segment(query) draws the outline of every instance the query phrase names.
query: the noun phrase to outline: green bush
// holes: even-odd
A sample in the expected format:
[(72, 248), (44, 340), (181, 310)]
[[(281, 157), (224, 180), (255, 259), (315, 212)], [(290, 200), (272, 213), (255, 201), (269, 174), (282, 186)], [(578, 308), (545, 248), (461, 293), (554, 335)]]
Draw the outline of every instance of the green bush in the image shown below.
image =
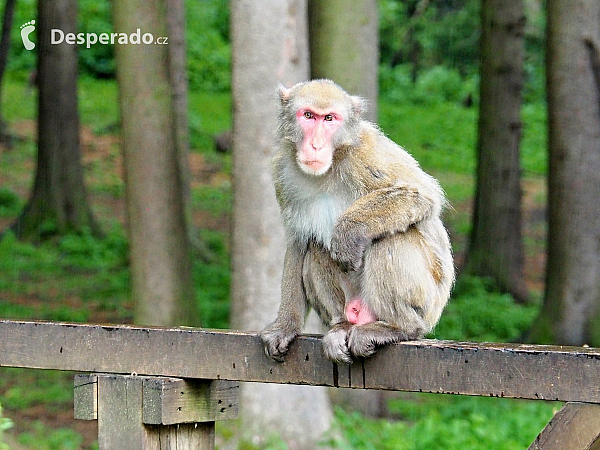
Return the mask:
[(478, 90), (479, 80), (478, 75), (472, 75), (467, 78), (463, 78), (457, 69), (451, 69), (441, 65), (422, 70), (418, 75), (416, 81), (412, 81), (412, 69), (410, 65), (404, 64), (392, 68), (381, 64), (379, 75), (381, 97), (390, 102), (404, 104), (430, 105), (445, 102), (458, 103), (470, 97), (474, 103), (478, 103)]
[(332, 448), (344, 449), (387, 450), (429, 450), (433, 449), (456, 450), (511, 450), (527, 448), (560, 406), (556, 403), (516, 400), (509, 399), (456, 396), (435, 394), (402, 394), (395, 400), (390, 401), (389, 408), (391, 413), (399, 415), (402, 420), (398, 421), (380, 420), (367, 420), (359, 413), (336, 410), (335, 423), (331, 439), (326, 442)]
[(415, 12), (424, 3), (417, 0), (409, 0), (401, 2), (394, 0), (381, 0), (378, 2), (380, 19), (380, 46), (382, 64), (391, 67), (401, 64), (416, 64), (415, 72), (441, 65), (456, 69), (462, 74), (474, 73), (477, 69), (479, 30), (479, 0), (457, 0), (445, 1), (437, 0), (429, 2), (420, 15)]
[(436, 66), (420, 73), (415, 84), (416, 90), (416, 99), (424, 103), (447, 101), (452, 102), (457, 102), (461, 100), (460, 96), (462, 91), (463, 80), (457, 69), (451, 69), (441, 66)]
[(516, 304), (510, 295), (499, 293), (491, 282), (485, 278), (466, 276), (459, 278), (451, 299), (443, 314), (439, 323), (434, 332), (434, 337), (441, 339), (457, 340), (503, 342), (518, 340), (527, 329), (538, 313), (538, 305), (532, 304)]
[(3, 416), (2, 411), (2, 407), (0, 403), (0, 450), (9, 450), (8, 446), (4, 443), (2, 436), (4, 432), (13, 426), (13, 424), (11, 420)]
[(13, 217), (17, 215), (20, 211), (23, 205), (21, 200), (17, 194), (9, 188), (1, 185), (0, 190), (0, 217)]
[(231, 81), (231, 71), (230, 66), (231, 54), (228, 33), (229, 13), (228, 2), (220, 0), (205, 0), (201, 2), (190, 0), (186, 2), (187, 22), (187, 37), (186, 41), (188, 58), (188, 72), (190, 88), (194, 90), (221, 92), (229, 90)]

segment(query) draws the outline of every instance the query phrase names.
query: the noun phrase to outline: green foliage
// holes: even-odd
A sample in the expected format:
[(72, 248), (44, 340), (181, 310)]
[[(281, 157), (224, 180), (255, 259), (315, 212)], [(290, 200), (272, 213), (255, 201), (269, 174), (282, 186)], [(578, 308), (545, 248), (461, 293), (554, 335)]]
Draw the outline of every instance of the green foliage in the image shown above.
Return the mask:
[(480, 277), (461, 276), (454, 290), (452, 298), (446, 308), (438, 325), (434, 331), (434, 337), (439, 339), (501, 342), (518, 340), (538, 314), (539, 306), (532, 304), (516, 304), (510, 295), (499, 293), (490, 281)]
[[(479, 0), (462, 0), (421, 2), (417, 0), (410, 0), (401, 2), (394, 0), (381, 0), (378, 2), (380, 15), (381, 60), (383, 65), (393, 67), (399, 64), (418, 64), (418, 67), (412, 67), (415, 73), (422, 69), (442, 65), (460, 70), (463, 74), (473, 72), (476, 67), (478, 54), (479, 24)], [(417, 9), (422, 5), (426, 5), (424, 10)]]
[[(402, 82), (406, 81), (406, 76), (399, 76), (400, 88), (396, 91), (397, 99), (389, 98), (382, 98), (379, 103), (379, 124), (384, 132), (392, 139), (409, 151), (427, 171), (439, 172), (447, 174), (473, 174), (476, 166), (477, 108), (466, 108), (456, 102), (444, 101), (419, 102), (415, 100), (423, 94), (417, 86), (402, 88)], [(545, 175), (547, 170), (547, 143), (546, 125), (547, 117), (544, 103), (538, 102), (524, 105), (521, 114), (523, 125), (521, 147), (521, 164), (525, 173), (529, 175)], [(401, 97), (401, 93), (412, 98), (412, 101)], [(431, 97), (442, 98), (443, 92)]]
[(4, 432), (5, 431), (11, 428), (13, 425), (12, 421), (8, 418), (3, 416), (1, 403), (0, 405), (0, 450), (9, 450), (8, 446), (3, 442), (2, 436)]
[(392, 68), (384, 65), (380, 66), (380, 88), (382, 97), (389, 102), (408, 104), (420, 104), (429, 105), (444, 102), (454, 102), (458, 103), (469, 97), (476, 103), (478, 98), (478, 76), (474, 75), (464, 79), (457, 69), (451, 69), (441, 65), (422, 70), (418, 75), (416, 81), (412, 80), (411, 67), (405, 64), (396, 66)]
[[(186, 0), (186, 39), (190, 88), (208, 91), (227, 91), (230, 85), (229, 9), (227, 0), (206, 0), (200, 1)], [(35, 52), (25, 50), (20, 38), (19, 25), (37, 18), (36, 0), (21, 0), (16, 4), (8, 70), (22, 73), (23, 78), (35, 68)], [(109, 0), (79, 0), (78, 5), (78, 32), (99, 34), (117, 32), (113, 27)], [(84, 45), (78, 45), (79, 62), (82, 73), (98, 78), (111, 78), (115, 76), (114, 45), (105, 45), (95, 44), (88, 48)], [(35, 30), (31, 36), (34, 43), (38, 37)], [(5, 6), (0, 5), (0, 14)]]
[[(110, 1), (106, 0), (78, 0), (78, 33), (94, 33), (98, 35), (102, 33), (110, 33), (119, 30), (113, 30), (110, 6)], [(99, 78), (113, 77), (115, 72), (114, 51), (114, 45), (100, 45), (96, 44), (89, 47), (88, 49), (86, 45), (78, 45), (79, 64), (83, 72)]]
[(11, 231), (6, 232), (0, 242), (0, 290), (8, 291), (14, 296), (35, 296), (39, 302), (0, 302), (0, 316), (4, 317), (75, 321), (80, 322), (89, 320), (91, 312), (89, 307), (75, 308), (71, 306), (70, 301), (75, 296), (84, 302), (92, 302), (94, 307), (101, 309), (107, 308), (119, 310), (119, 314), (127, 316), (131, 313), (122, 309), (129, 292), (129, 278), (127, 244), (122, 229), (115, 227), (103, 238), (95, 238), (89, 233), (78, 235), (67, 235), (36, 246), (30, 243), (19, 242)]
[(201, 209), (214, 215), (218, 215), (230, 211), (233, 203), (233, 194), (230, 183), (223, 184), (225, 185), (215, 187), (206, 185), (194, 189), (192, 193), (192, 205), (199, 209)]
[(13, 217), (17, 215), (21, 210), (23, 206), (23, 203), (19, 196), (15, 193), (8, 187), (4, 186), (0, 186), (0, 217)]
[(212, 328), (227, 328), (229, 324), (229, 304), (230, 281), (229, 256), (229, 249), (226, 244), (226, 237), (224, 233), (201, 230), (200, 237), (202, 241), (212, 253), (212, 260), (208, 262), (203, 261), (199, 258), (195, 259), (193, 267), (194, 279), (202, 326)]
[(405, 394), (390, 403), (390, 411), (400, 416), (402, 421), (376, 420), (366, 420), (361, 414), (345, 412), (340, 409), (336, 410), (336, 426), (333, 431), (334, 437), (326, 442), (333, 448), (345, 449), (386, 450), (430, 450), (434, 449), (455, 450), (514, 450), (526, 448), (545, 425), (559, 407), (558, 403), (547, 403), (504, 399), (476, 398), (430, 394)]
[(224, 131), (231, 129), (231, 93), (200, 92), (191, 90), (189, 96), (190, 148), (194, 150), (198, 149), (207, 155), (214, 154), (214, 136)]
[(379, 123), (383, 131), (393, 140), (402, 146), (413, 155), (426, 170), (443, 172), (466, 173), (472, 174), (475, 168), (475, 151), (477, 111), (473, 108), (465, 108), (455, 103), (444, 102), (427, 105), (421, 105), (409, 103), (397, 104), (382, 100), (379, 106)]
[(219, 0), (204, 0), (200, 2), (192, 0), (188, 0), (186, 4), (187, 18), (187, 37), (186, 42), (188, 57), (188, 70), (190, 89), (195, 90), (221, 92), (229, 90), (231, 81), (230, 68), (231, 53), (229, 41), (229, 10), (227, 1)]
[(20, 434), (17, 441), (22, 445), (39, 450), (77, 450), (81, 449), (83, 439), (81, 435), (72, 429), (64, 428), (54, 429), (47, 426), (41, 422), (37, 420), (30, 431)]
[(521, 114), (523, 125), (522, 131), (521, 152), (521, 165), (525, 174), (527, 175), (544, 176), (547, 172), (548, 157), (547, 150), (547, 111), (545, 103), (539, 102), (523, 105)]

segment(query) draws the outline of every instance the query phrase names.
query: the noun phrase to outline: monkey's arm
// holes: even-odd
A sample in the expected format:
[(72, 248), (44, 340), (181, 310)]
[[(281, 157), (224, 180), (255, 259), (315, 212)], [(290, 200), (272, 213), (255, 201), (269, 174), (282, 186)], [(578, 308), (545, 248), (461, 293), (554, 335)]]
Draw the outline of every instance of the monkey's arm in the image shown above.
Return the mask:
[(373, 240), (386, 235), (405, 231), (411, 226), (432, 215), (435, 203), (433, 198), (422, 193), (418, 188), (409, 185), (388, 187), (376, 190), (358, 199), (350, 207), (338, 220), (335, 226), (331, 244), (331, 252), (332, 256), (344, 270), (357, 270), (361, 267), (363, 254), (367, 245)]
[(282, 283), (282, 297), (277, 319), (262, 331), (261, 335), (267, 355), (277, 361), (282, 362), (290, 344), (301, 331), (307, 314), (307, 301), (304, 291), (302, 279), (303, 264), (306, 253), (306, 248), (302, 248), (296, 243), (290, 243), (287, 248), (284, 263)]

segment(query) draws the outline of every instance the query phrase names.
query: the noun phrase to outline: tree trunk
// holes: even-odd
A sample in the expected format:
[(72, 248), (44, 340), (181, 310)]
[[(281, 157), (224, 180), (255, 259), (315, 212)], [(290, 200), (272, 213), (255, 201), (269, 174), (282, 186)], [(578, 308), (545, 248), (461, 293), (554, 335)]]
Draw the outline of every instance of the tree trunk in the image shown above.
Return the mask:
[(311, 78), (330, 78), (352, 94), (362, 96), (368, 100), (368, 109), (365, 117), (375, 122), (377, 115), (379, 48), (379, 35), (377, 1), (373, 0), (361, 0), (352, 3), (352, 8), (346, 1), (340, 0), (325, 1), (309, 0), (309, 29)]
[(483, 0), (481, 8), (482, 33), (481, 44), (481, 69), (477, 178), (472, 230), (465, 268), (465, 273), (492, 278), (502, 291), (512, 294), (517, 301), (526, 301), (528, 296), (523, 277), (523, 254), (522, 243), (520, 165), (519, 161), (521, 129), (520, 113), (523, 76), (523, 50), (525, 19), (522, 0), (503, 1), (499, 0)]
[[(15, 6), (16, 0), (6, 0), (3, 16), (2, 29), (0, 40), (0, 106), (2, 103), (2, 92), (3, 78), (7, 63), (10, 46), (11, 34)], [(0, 143), (10, 146), (11, 144), (11, 139), (6, 128), (6, 124), (3, 119), (2, 111), (0, 108)]]
[[(379, 45), (378, 9), (376, 0), (361, 0), (353, 3), (352, 7), (348, 7), (348, 3), (342, 0), (327, 1), (309, 0), (309, 37), (311, 61), (311, 79), (323, 78), (332, 79), (353, 95), (359, 95), (368, 100), (368, 106), (365, 117), (374, 123), (377, 119)], [(330, 393), (334, 402), (362, 412), (370, 416), (381, 416), (385, 414), (386, 403), (383, 399), (385, 394), (380, 391), (348, 390), (331, 389)]]
[(547, 83), (549, 118), (549, 171), (548, 184), (549, 206), (548, 259), (545, 298), (541, 313), (531, 332), (530, 340), (534, 342), (580, 345), (585, 343), (600, 347), (600, 37), (600, 2), (593, 0), (547, 0)]
[[(183, 194), (183, 183), (179, 156), (172, 86), (170, 81), (168, 45), (141, 44), (115, 45), (115, 52), (120, 99), (128, 226), (132, 276), (132, 293), (135, 305), (135, 323), (149, 325), (192, 325), (199, 322), (191, 274), (191, 263)], [(155, 38), (168, 35), (166, 16), (166, 0), (122, 0), (113, 2), (115, 32), (131, 34), (140, 29), (141, 34), (152, 33)]]
[[(305, 0), (274, 0), (266, 7), (262, 3), (249, 0), (233, 0), (231, 6), (233, 69), (233, 151), (234, 203), (232, 268), (232, 324), (234, 328), (259, 331), (276, 318), (280, 297), (280, 290), (285, 242), (283, 228), (275, 196), (271, 174), (270, 160), (275, 151), (274, 140), (278, 111), (276, 88), (278, 82), (288, 86), (308, 78), (307, 10)], [(303, 386), (263, 385), (251, 384), (242, 387), (241, 414), (246, 437), (258, 444), (274, 433), (282, 436), (291, 449), (313, 449), (324, 431), (328, 429), (332, 416), (325, 389)]]
[(77, 74), (78, 70), (76, 46), (65, 44), (51, 45), (51, 28), (62, 29), (65, 33), (76, 32), (77, 10), (76, 0), (59, 0), (51, 1), (39, 0), (37, 29), (38, 37), (38, 62), (37, 71), (39, 91), (38, 102), (38, 145), (37, 166), (32, 196), (21, 215), (12, 227), (20, 238), (37, 240), (52, 234), (89, 229), (93, 232), (99, 231), (86, 199), (81, 162), (79, 133), (80, 129), (77, 102)]

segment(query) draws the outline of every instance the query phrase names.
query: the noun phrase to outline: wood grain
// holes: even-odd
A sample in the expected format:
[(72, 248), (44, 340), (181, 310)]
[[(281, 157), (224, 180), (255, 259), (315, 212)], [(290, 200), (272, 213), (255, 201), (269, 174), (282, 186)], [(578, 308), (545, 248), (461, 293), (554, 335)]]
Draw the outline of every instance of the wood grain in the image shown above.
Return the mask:
[(246, 381), (460, 394), (487, 396), (600, 403), (600, 350), (595, 348), (563, 347), (508, 344), (481, 344), (428, 340), (407, 342), (383, 348), (372, 358), (346, 366), (337, 366), (326, 360), (322, 354), (320, 336), (301, 336), (292, 345), (285, 363), (276, 363), (265, 356), (258, 334), (229, 331), (217, 331), (186, 328), (152, 328), (128, 326), (92, 325), (0, 320), (0, 366), (6, 366), (96, 372)]

